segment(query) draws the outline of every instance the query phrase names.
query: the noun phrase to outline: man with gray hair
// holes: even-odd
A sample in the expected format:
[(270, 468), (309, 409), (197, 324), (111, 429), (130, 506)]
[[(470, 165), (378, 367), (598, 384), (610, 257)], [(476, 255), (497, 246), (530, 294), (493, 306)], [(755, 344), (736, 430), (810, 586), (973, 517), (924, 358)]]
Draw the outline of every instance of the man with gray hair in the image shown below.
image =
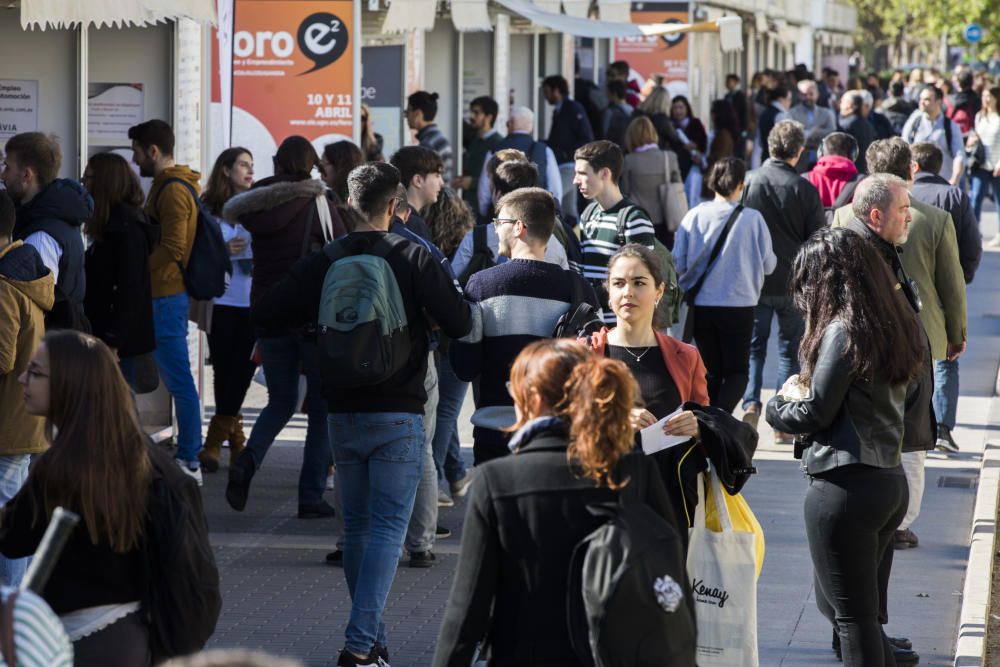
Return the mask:
[[(908, 205), (912, 219), (906, 239), (894, 241), (902, 252), (892, 249), (893, 266), (902, 286), (913, 283), (919, 296), (919, 304), (914, 304), (929, 339), (932, 359), (955, 360), (964, 352), (966, 343), (966, 300), (964, 276), (959, 258), (955, 228), (948, 213), (911, 197)], [(929, 413), (925, 417), (915, 418), (908, 406), (906, 436), (903, 447), (903, 465), (910, 491), (910, 501), (906, 516), (895, 536), (894, 547), (910, 548), (918, 546), (918, 540), (910, 527), (919, 514), (924, 482), (923, 462), (927, 451), (935, 447), (937, 436), (928, 392), (926, 399), (919, 400), (921, 411)], [(908, 191), (912, 186), (910, 163), (911, 151), (906, 142), (899, 137), (875, 142), (868, 149), (867, 160), (873, 172), (892, 175), (904, 181)], [(846, 206), (836, 210), (833, 226), (846, 226), (861, 232), (876, 228), (870, 220), (856, 221), (858, 211)], [(854, 200), (867, 196), (870, 186), (865, 187), (871, 177), (860, 184)]]
[[(794, 306), (788, 288), (791, 265), (802, 244), (817, 230), (827, 224), (820, 196), (816, 188), (797, 173), (796, 168), (805, 146), (805, 133), (802, 124), (792, 120), (782, 120), (775, 124), (768, 136), (769, 159), (751, 175), (743, 197), (744, 206), (759, 210), (767, 223), (778, 265), (765, 279), (755, 314), (750, 353), (750, 378), (743, 398), (744, 420), (756, 428), (760, 413), (764, 363), (773, 317), (778, 317), (779, 358), (777, 388), (781, 387), (788, 377), (799, 371), (798, 346), (804, 330), (802, 317)], [(791, 444), (791, 437), (776, 432), (776, 442)]]
[(864, 105), (864, 97), (857, 91), (847, 91), (840, 99), (839, 110), (838, 129), (854, 137), (857, 142), (859, 150), (855, 164), (859, 172), (864, 173), (869, 169), (866, 163), (866, 152), (868, 148), (875, 139), (875, 129), (867, 119), (863, 111)]
[(805, 140), (806, 152), (797, 166), (797, 170), (802, 173), (809, 170), (817, 161), (817, 152), (821, 142), (829, 134), (836, 130), (836, 118), (832, 110), (817, 105), (819, 91), (815, 81), (806, 79), (801, 81), (797, 84), (800, 102), (792, 107), (785, 113), (779, 115), (778, 120), (791, 119), (802, 124), (806, 134)]
[[(516, 106), (510, 109), (507, 125), (508, 136), (496, 144), (486, 156), (483, 164), (488, 164), (493, 155), (501, 150), (511, 148), (522, 151), (537, 168), (539, 176), (538, 185), (549, 191), (557, 202), (561, 202), (563, 194), (562, 181), (557, 160), (553, 151), (544, 141), (534, 139), (532, 135), (534, 127), (534, 114), (531, 109), (523, 106)], [(483, 169), (479, 178), (477, 193), (477, 199), (480, 216), (487, 216), (492, 202), (487, 170)]]

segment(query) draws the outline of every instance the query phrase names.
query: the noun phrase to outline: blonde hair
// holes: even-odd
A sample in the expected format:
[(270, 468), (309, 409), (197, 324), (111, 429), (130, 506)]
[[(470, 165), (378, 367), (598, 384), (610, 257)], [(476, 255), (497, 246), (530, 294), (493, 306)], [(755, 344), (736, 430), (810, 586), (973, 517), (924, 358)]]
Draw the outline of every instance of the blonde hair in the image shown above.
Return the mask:
[(624, 139), (625, 143), (625, 150), (630, 153), (640, 146), (651, 144), (658, 144), (659, 137), (655, 127), (650, 119), (645, 116), (638, 116), (631, 121), (626, 130)]

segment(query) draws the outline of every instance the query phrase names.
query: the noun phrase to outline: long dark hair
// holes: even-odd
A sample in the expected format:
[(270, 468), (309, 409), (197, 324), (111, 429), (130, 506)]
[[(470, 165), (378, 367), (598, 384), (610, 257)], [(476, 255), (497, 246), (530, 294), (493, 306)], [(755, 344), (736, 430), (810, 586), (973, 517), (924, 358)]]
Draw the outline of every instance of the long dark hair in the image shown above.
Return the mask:
[(43, 341), (49, 356), (50, 386), (47, 432), (52, 446), (40, 456), (31, 474), (41, 481), (46, 521), (58, 505), (80, 514), (91, 542), (96, 545), (103, 538), (120, 554), (138, 546), (145, 525), (151, 466), (146, 449), (146, 437), (139, 422), (132, 397), (113, 354), (105, 344), (93, 336), (70, 330), (58, 330), (46, 334)]
[[(347, 177), (351, 171), (365, 162), (364, 156), (360, 148), (350, 140), (343, 140), (324, 145), (323, 157), (331, 166), (333, 174), (327, 184), (338, 196), (345, 204), (348, 196)], [(326, 182), (326, 173), (323, 178)]]
[(230, 176), (225, 173), (226, 169), (232, 169), (240, 155), (245, 154), (253, 158), (251, 151), (243, 147), (231, 147), (220, 153), (214, 165), (205, 189), (201, 197), (202, 201), (207, 205), (210, 212), (217, 216), (221, 215), (224, 204), (236, 193)]
[(107, 152), (94, 154), (88, 161), (87, 166), (91, 170), (90, 193), (94, 201), (94, 212), (85, 225), (85, 233), (94, 240), (103, 239), (103, 231), (113, 209), (118, 206), (124, 204), (139, 208), (145, 200), (138, 177), (125, 159), (118, 154)]
[(790, 285), (795, 304), (805, 317), (805, 332), (800, 343), (799, 356), (802, 367), (802, 382), (808, 383), (817, 360), (825, 330), (833, 321), (840, 321), (847, 331), (847, 342), (844, 353), (855, 376), (871, 382), (877, 374), (893, 384), (907, 382), (916, 375), (923, 361), (925, 344), (916, 315), (901, 292), (895, 288), (896, 281), (885, 261), (868, 241), (849, 229), (821, 229), (803, 244), (794, 260)]

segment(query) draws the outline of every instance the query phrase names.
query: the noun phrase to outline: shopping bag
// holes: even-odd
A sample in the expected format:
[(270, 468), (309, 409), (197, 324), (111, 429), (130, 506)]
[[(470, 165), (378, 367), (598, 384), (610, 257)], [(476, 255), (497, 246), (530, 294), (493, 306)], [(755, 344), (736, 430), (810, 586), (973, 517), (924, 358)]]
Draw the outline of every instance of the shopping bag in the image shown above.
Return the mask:
[[(765, 542), (763, 530), (757, 519), (742, 494), (731, 495), (723, 492), (723, 498), (735, 531), (740, 532), (753, 533), (755, 539), (756, 577), (759, 578), (765, 554)], [(706, 498), (706, 525), (710, 531), (722, 532), (721, 522), (716, 506), (714, 493)]]
[[(756, 562), (754, 533), (734, 530), (721, 482), (710, 466), (708, 471), (698, 477), (698, 501), (688, 549), (687, 567), (693, 590), (698, 631), (697, 646), (697, 662), (700, 667), (758, 667), (756, 609)], [(705, 485), (710, 486), (722, 530), (718, 532), (710, 530), (706, 523)]]

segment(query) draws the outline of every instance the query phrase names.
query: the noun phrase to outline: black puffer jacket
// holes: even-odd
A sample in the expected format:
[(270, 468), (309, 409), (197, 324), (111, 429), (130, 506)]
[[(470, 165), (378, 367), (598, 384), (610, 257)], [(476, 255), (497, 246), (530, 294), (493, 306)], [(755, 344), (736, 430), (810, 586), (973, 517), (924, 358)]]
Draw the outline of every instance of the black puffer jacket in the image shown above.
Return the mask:
[(900, 464), (904, 429), (904, 413), (907, 387), (905, 383), (893, 385), (879, 377), (869, 380), (858, 378), (851, 370), (845, 354), (847, 332), (842, 322), (834, 321), (826, 328), (812, 375), (809, 399), (794, 401), (777, 395), (767, 403), (766, 421), (777, 431), (807, 436), (810, 445), (803, 455), (803, 465), (808, 474), (817, 475), (845, 466), (857, 464), (881, 468), (892, 468)]
[(121, 358), (128, 358), (151, 352), (155, 349), (149, 256), (161, 236), (159, 225), (150, 222), (141, 208), (122, 205), (112, 210), (104, 227), (101, 239), (95, 239), (85, 254), (87, 289), (84, 305), (94, 335), (116, 350)]

